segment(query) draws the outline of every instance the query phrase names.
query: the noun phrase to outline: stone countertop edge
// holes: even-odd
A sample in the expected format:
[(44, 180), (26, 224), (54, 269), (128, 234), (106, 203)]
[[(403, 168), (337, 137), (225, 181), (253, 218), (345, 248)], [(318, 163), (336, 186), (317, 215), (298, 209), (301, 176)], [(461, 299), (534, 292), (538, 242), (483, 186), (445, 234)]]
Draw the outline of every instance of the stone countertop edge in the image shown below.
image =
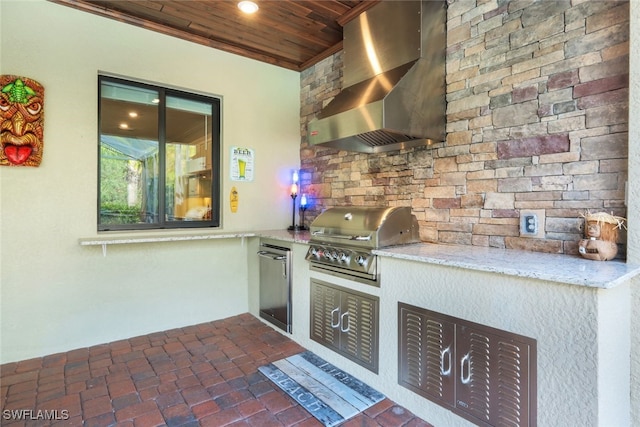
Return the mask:
[(457, 245), (420, 243), (408, 245), (384, 248), (372, 251), (379, 256), (469, 269), (503, 274), (595, 288), (611, 289), (640, 274), (640, 266), (629, 264), (619, 260), (603, 261), (595, 261), (581, 258), (576, 255), (553, 254), (519, 250)]
[(248, 231), (226, 232), (207, 232), (183, 234), (160, 234), (156, 235), (150, 234), (138, 234), (134, 233), (123, 235), (107, 235), (95, 237), (81, 238), (78, 241), (81, 246), (92, 246), (145, 243), (168, 242), (202, 240), (210, 240), (239, 238), (258, 237), (271, 238), (279, 240), (297, 243), (309, 244), (309, 231), (299, 231), (279, 230), (275, 230)]
[(310, 235), (309, 231), (301, 231), (279, 230), (266, 230), (256, 231), (256, 235), (262, 238), (268, 238), (295, 243), (307, 244), (309, 243)]
[(186, 241), (193, 240), (203, 240), (224, 239), (237, 238), (254, 237), (259, 235), (253, 232), (229, 232), (227, 233), (204, 233), (182, 234), (154, 235), (140, 235), (132, 234), (124, 236), (110, 236), (86, 238), (79, 239), (79, 244), (83, 246), (123, 244), (146, 243)]

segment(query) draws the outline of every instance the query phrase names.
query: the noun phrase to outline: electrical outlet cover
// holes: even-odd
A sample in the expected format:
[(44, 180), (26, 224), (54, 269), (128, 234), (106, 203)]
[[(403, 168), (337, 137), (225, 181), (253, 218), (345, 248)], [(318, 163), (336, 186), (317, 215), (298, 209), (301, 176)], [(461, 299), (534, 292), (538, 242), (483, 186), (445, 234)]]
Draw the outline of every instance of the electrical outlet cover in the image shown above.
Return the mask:
[(539, 238), (545, 238), (545, 209), (537, 209), (535, 210), (520, 210), (520, 237)]

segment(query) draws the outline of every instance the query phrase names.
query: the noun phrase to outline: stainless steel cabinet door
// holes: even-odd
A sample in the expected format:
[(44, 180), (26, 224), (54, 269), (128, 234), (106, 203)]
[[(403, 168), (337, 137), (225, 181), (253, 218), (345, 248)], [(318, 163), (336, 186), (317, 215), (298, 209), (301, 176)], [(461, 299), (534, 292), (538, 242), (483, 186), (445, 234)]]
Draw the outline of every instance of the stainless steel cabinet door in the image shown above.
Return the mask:
[(291, 290), (291, 269), (290, 250), (267, 245), (261, 245), (261, 249), (258, 253), (259, 257), (260, 279), (259, 302), (260, 316), (270, 322), (274, 324), (287, 332), (291, 332), (291, 300), (290, 296)]
[(311, 339), (331, 348), (339, 349), (340, 341), (340, 333), (339, 329), (340, 319), (340, 291), (332, 287), (328, 286), (316, 281), (311, 281), (311, 316), (310, 321), (311, 329), (310, 333)]
[(535, 426), (537, 420), (536, 393), (536, 340), (400, 302), (398, 306), (398, 339), (399, 365), (398, 380), (399, 384), (481, 426), (497, 426), (530, 427)]
[(455, 324), (446, 318), (435, 313), (428, 313), (424, 310), (417, 310), (408, 305), (399, 303), (399, 384), (404, 386), (424, 396), (448, 406), (453, 406), (455, 393)]
[(340, 327), (341, 333), (341, 347), (344, 352), (349, 355), (352, 360), (359, 361), (360, 364), (376, 372), (378, 368), (378, 306), (377, 299), (351, 293), (343, 291), (341, 300), (342, 310)]
[(519, 339), (508, 333), (493, 333), (482, 327), (463, 325), (457, 328), (456, 334), (458, 367), (457, 380), (456, 407), (480, 421), (493, 426), (530, 426), (534, 418), (530, 412), (535, 407), (531, 403), (531, 360), (535, 360), (531, 353), (533, 349), (529, 342)]
[(310, 333), (311, 339), (328, 347), (377, 374), (378, 368), (378, 322), (379, 298), (311, 279), (311, 304)]

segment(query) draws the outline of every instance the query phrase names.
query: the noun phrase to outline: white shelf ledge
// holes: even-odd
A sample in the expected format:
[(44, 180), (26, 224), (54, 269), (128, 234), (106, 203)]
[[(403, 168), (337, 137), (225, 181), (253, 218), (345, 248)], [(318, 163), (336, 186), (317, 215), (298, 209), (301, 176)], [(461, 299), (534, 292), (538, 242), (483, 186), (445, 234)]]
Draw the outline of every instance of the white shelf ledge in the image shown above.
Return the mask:
[(257, 236), (257, 233), (243, 232), (235, 233), (206, 233), (184, 234), (160, 235), (134, 235), (101, 237), (83, 238), (79, 239), (80, 246), (102, 246), (103, 254), (106, 257), (107, 247), (109, 245), (136, 244), (187, 241), (210, 240), (222, 239), (241, 238), (244, 242), (244, 238)]

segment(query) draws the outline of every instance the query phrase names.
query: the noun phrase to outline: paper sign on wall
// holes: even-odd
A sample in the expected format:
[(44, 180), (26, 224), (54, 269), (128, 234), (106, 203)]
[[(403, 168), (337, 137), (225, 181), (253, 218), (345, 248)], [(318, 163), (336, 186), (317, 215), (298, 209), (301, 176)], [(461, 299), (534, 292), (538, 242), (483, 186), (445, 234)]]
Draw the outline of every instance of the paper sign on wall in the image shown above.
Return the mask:
[(231, 147), (231, 159), (230, 164), (231, 180), (236, 181), (252, 181), (254, 172), (254, 151), (253, 149), (238, 147)]
[(236, 213), (238, 208), (239, 196), (236, 188), (235, 186), (231, 188), (230, 197), (230, 209), (232, 213)]

